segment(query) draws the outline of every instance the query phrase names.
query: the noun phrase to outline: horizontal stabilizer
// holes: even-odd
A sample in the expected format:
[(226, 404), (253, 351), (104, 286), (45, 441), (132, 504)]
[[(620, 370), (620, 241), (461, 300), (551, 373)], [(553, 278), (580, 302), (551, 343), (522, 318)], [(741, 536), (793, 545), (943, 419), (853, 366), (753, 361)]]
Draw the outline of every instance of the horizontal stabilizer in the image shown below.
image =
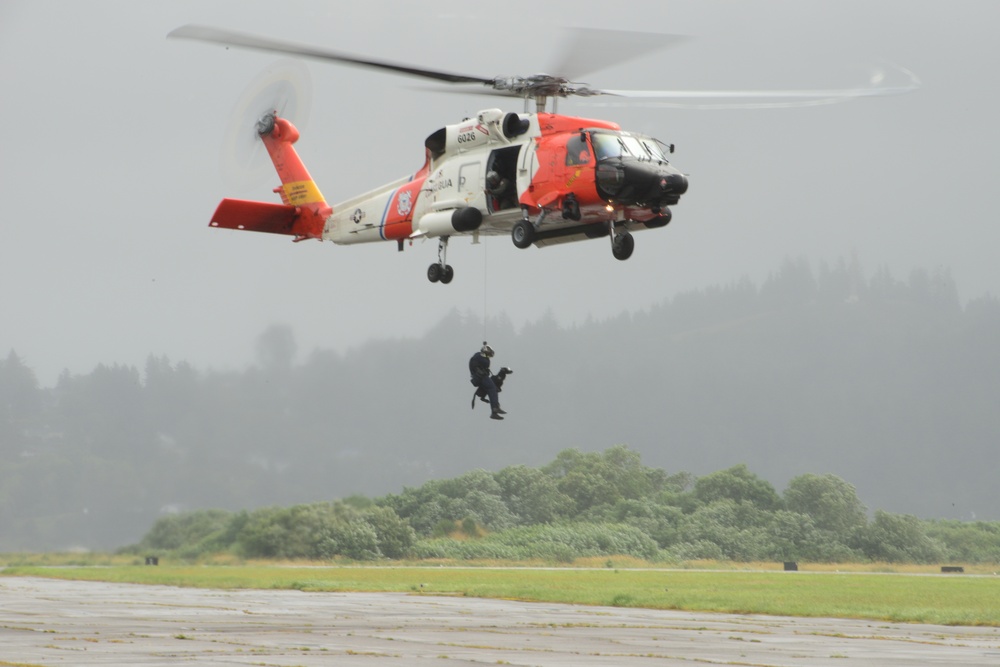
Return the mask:
[(213, 215), (210, 226), (223, 228), (290, 235), (301, 235), (294, 229), (298, 211), (297, 207), (281, 204), (231, 199), (223, 199)]

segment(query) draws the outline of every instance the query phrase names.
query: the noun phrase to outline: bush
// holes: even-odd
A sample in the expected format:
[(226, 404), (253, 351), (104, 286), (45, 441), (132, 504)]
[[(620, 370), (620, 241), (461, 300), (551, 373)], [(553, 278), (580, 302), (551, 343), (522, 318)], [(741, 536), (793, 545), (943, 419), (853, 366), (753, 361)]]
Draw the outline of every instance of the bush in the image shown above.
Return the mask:
[(157, 520), (138, 545), (139, 549), (154, 551), (171, 551), (199, 543), (206, 538), (225, 529), (233, 516), (230, 511), (217, 510), (204, 510), (167, 516)]
[(872, 561), (929, 563), (944, 560), (946, 551), (942, 544), (926, 535), (923, 523), (913, 516), (893, 514), (879, 510), (875, 514), (874, 521), (863, 529), (859, 530), (855, 539), (855, 546)]
[(622, 524), (561, 524), (563, 525), (521, 527), (493, 534), (479, 540), (457, 540), (445, 538), (418, 542), (412, 553), (419, 558), (490, 559), (528, 560), (537, 559), (569, 562), (578, 557), (627, 555), (649, 560), (656, 558), (659, 553), (657, 544), (647, 535), (635, 527)]
[(238, 537), (238, 541), (243, 554), (248, 557), (328, 559), (338, 556), (359, 560), (369, 560), (383, 557), (400, 558), (408, 554), (415, 541), (415, 532), (388, 507), (375, 507), (360, 511), (348, 505), (337, 503), (317, 503), (281, 509), (269, 508), (251, 513)]
[(355, 560), (375, 560), (382, 556), (379, 546), (378, 536), (374, 528), (365, 521), (358, 519), (354, 519), (331, 527), (328, 533), (316, 546), (316, 556), (326, 559), (341, 556)]
[(945, 559), (951, 562), (976, 563), (1000, 563), (1000, 522), (976, 522), (968, 523), (952, 520), (926, 522), (925, 529), (928, 537), (944, 545), (946, 550)]
[(751, 502), (725, 499), (704, 506), (685, 518), (680, 530), (681, 542), (696, 544), (712, 543), (718, 547), (724, 559), (739, 561), (753, 561), (768, 560), (772, 558), (773, 543), (768, 533), (770, 513), (760, 509)]
[(666, 550), (666, 554), (667, 558), (679, 561), (698, 560), (727, 560), (721, 547), (716, 543), (704, 540), (698, 540), (693, 542), (682, 542)]

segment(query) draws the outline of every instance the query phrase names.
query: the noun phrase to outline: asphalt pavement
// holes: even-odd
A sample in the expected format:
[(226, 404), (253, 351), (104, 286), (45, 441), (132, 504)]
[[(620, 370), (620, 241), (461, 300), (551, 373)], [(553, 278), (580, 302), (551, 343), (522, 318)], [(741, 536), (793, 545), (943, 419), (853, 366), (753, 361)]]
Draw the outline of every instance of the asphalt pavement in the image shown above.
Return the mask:
[(147, 667), (186, 665), (305, 667), (333, 665), (340, 667), (387, 665), (444, 667), (498, 665), (543, 667), (689, 665), (710, 664), (797, 667), (865, 665), (891, 666), (1000, 666), (1000, 629), (891, 623), (881, 621), (739, 615), (571, 605), (394, 593), (327, 593), (290, 590), (213, 590), (0, 576), (0, 664)]

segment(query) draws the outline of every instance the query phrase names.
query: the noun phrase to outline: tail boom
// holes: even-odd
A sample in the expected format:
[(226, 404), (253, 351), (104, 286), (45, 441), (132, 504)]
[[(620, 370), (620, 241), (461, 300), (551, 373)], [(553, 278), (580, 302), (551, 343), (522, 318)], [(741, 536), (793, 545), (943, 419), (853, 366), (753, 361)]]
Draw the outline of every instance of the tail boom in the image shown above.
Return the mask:
[(298, 130), (286, 119), (270, 116), (271, 121), (261, 133), (261, 138), (280, 178), (282, 185), (274, 190), (282, 200), (282, 204), (224, 198), (214, 213), (210, 223), (212, 227), (289, 235), (294, 236), (296, 241), (311, 238), (322, 240), (327, 218), (333, 213), (293, 147), (299, 136)]

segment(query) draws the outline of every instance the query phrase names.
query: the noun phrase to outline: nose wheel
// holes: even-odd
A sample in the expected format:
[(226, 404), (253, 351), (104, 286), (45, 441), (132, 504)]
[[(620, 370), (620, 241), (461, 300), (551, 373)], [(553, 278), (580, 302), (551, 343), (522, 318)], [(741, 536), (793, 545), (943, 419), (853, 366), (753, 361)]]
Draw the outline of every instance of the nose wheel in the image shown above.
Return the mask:
[(438, 254), (438, 262), (432, 264), (428, 267), (427, 274), (428, 280), (433, 283), (439, 282), (443, 284), (447, 284), (451, 282), (454, 276), (454, 268), (446, 263), (446, 256), (449, 237), (444, 236), (439, 239)]

